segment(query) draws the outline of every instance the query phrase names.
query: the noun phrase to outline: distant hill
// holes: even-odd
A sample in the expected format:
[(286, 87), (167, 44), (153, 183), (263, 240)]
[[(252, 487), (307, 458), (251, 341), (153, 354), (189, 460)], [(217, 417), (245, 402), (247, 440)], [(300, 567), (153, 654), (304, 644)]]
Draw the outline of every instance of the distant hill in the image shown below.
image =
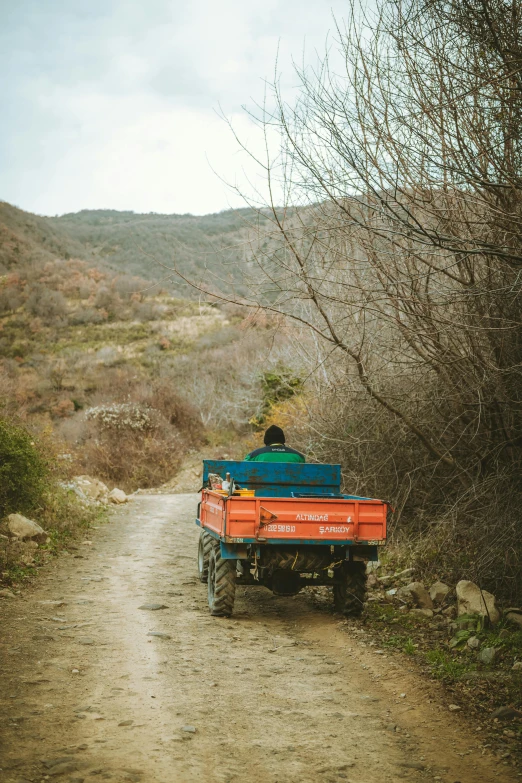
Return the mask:
[(37, 216), (23, 211), (5, 202), (0, 202), (0, 275), (21, 264), (42, 263), (54, 260), (58, 257), (67, 260), (72, 257), (86, 260), (90, 254), (86, 247), (79, 241), (53, 224), (49, 218)]
[(191, 291), (171, 270), (175, 267), (190, 279), (204, 279), (215, 286), (223, 287), (231, 280), (238, 281), (241, 268), (250, 254), (249, 240), (256, 226), (268, 228), (268, 220), (249, 209), (231, 210), (204, 216), (182, 215), (142, 214), (109, 210), (86, 210), (57, 217), (44, 217), (25, 212), (4, 202), (0, 202), (0, 273), (11, 269), (18, 264), (37, 263), (50, 260), (76, 258), (115, 273), (137, 276), (150, 280), (172, 281), (172, 287), (177, 293), (187, 295)]
[[(237, 279), (240, 267), (249, 254), (248, 238), (259, 219), (254, 210), (244, 209), (227, 211), (204, 216), (183, 215), (141, 214), (108, 210), (88, 210), (47, 219), (49, 225), (74, 242), (81, 244), (85, 252), (94, 254), (107, 263), (115, 270), (151, 279), (161, 279), (169, 276), (173, 265), (190, 278), (197, 278), (203, 275), (207, 281), (214, 277), (216, 283), (220, 280)], [(180, 286), (179, 278), (174, 278), (175, 286)]]

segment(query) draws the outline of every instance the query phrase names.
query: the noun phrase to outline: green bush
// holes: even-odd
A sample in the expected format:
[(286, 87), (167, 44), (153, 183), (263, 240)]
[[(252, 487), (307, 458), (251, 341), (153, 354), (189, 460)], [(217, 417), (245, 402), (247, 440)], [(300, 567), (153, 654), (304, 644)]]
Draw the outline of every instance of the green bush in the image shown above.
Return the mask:
[(30, 433), (21, 426), (0, 418), (0, 518), (12, 513), (20, 512), (24, 513), (30, 511), (40, 504), (45, 490), (49, 472), (48, 464), (36, 446)]

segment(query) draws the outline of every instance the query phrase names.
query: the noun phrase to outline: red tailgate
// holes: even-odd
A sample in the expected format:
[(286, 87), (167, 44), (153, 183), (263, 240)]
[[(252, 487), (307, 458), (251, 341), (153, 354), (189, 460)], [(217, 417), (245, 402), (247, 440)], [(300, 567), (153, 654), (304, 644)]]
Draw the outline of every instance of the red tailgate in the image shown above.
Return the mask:
[(229, 540), (289, 540), (341, 542), (345, 541), (367, 543), (381, 541), (386, 538), (386, 521), (387, 505), (382, 501), (333, 498), (324, 498), (224, 497), (215, 492), (204, 490), (201, 507), (201, 524)]

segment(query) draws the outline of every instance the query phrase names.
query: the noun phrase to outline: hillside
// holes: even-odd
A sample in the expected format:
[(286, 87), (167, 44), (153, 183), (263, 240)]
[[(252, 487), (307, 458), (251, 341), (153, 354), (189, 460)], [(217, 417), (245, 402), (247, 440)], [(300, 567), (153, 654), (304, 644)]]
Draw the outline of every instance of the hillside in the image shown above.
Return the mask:
[(86, 259), (93, 254), (81, 242), (62, 230), (59, 226), (53, 224), (48, 218), (34, 215), (23, 211), (5, 202), (0, 202), (0, 275), (22, 264), (41, 264), (47, 261), (53, 261), (57, 258), (68, 259), (72, 257)]
[[(93, 254), (118, 271), (142, 276), (148, 279), (162, 279), (172, 277), (169, 273), (174, 266), (189, 277), (200, 278), (202, 273), (217, 286), (233, 278), (237, 281), (240, 268), (249, 251), (248, 238), (259, 218), (251, 209), (227, 211), (205, 216), (181, 215), (139, 214), (109, 210), (86, 210), (53, 218), (46, 218), (47, 224), (74, 243), (80, 243), (84, 253)], [(173, 282), (176, 287), (183, 285), (179, 278), (174, 277)]]
[(76, 463), (77, 469), (117, 483), (127, 489), (156, 485), (174, 476), (184, 452), (205, 443), (226, 448), (249, 430), (248, 421), (263, 410), (263, 373), (280, 367), (279, 354), (270, 324), (266, 319), (253, 327), (241, 308), (197, 302), (192, 289), (188, 298), (177, 283), (168, 286), (151, 262), (147, 269), (149, 279), (131, 273), (139, 268), (143, 254), (158, 256), (174, 244), (183, 250), (183, 270), (191, 274), (203, 273), (206, 266), (219, 271), (218, 247), (230, 244), (229, 260), (243, 252), (237, 241), (244, 229), (244, 215), (233, 213), (196, 218), (189, 216), (140, 216), (129, 213), (89, 212), (52, 219), (35, 216), (4, 203), (0, 205), (0, 414), (21, 419), (36, 432), (48, 432), (56, 448)]
[(266, 229), (270, 223), (250, 209), (230, 210), (205, 216), (146, 214), (108, 210), (86, 210), (57, 217), (35, 216), (4, 202), (0, 202), (0, 275), (20, 264), (38, 264), (56, 260), (80, 259), (112, 273), (138, 276), (149, 281), (159, 281), (171, 291), (190, 297), (195, 295), (195, 291), (172, 272), (174, 267), (189, 278), (197, 280), (204, 278), (206, 283), (215, 288), (224, 288), (233, 280), (237, 288), (241, 275), (241, 270), (250, 254), (250, 241), (257, 228)]

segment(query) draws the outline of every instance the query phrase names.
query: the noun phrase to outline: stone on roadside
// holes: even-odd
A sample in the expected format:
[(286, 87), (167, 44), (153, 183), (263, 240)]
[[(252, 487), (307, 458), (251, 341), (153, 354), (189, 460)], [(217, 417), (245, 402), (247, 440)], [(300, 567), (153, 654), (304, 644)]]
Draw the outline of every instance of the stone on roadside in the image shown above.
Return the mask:
[(489, 665), (493, 663), (495, 659), (496, 655), (496, 648), (492, 647), (484, 647), (479, 653), (477, 657), (480, 662)]
[(513, 670), (518, 671), (522, 671), (522, 661), (517, 661), (513, 664), (512, 669)]
[(403, 599), (414, 603), (417, 608), (433, 610), (433, 603), (429, 593), (421, 582), (413, 582), (399, 589), (398, 596)]
[(470, 581), (466, 580), (461, 580), (456, 585), (458, 616), (465, 614), (474, 615), (478, 615), (489, 618), (490, 622), (494, 624), (498, 622), (500, 618), (500, 614), (496, 606), (496, 599), (491, 593), (480, 589), (477, 585)]
[(480, 645), (480, 640), (475, 636), (471, 636), (467, 641), (467, 646), (471, 649), (477, 649)]
[(448, 708), (449, 710), (453, 712), (460, 711), (461, 709), (461, 707), (457, 705), (453, 704), (450, 704)]
[(430, 588), (429, 593), (432, 600), (435, 604), (439, 604), (443, 602), (450, 591), (450, 587), (442, 582), (436, 581)]
[(449, 606), (442, 610), (442, 614), (446, 617), (448, 618), (452, 618), (456, 617), (457, 611), (456, 607), (454, 606)]
[(90, 501), (99, 502), (106, 505), (109, 492), (108, 488), (104, 483), (97, 479), (90, 476), (82, 475), (74, 478), (73, 481)]
[(504, 611), (504, 617), (511, 623), (518, 626), (522, 630), (522, 610), (520, 609), (511, 608)]
[(8, 589), (6, 588), (0, 590), (0, 597), (5, 598), (12, 598), (12, 599), (16, 598), (15, 594)]
[(409, 611), (409, 614), (418, 617), (432, 618), (434, 614), (433, 611), (434, 610), (422, 608), (414, 608)]
[(197, 730), (194, 726), (188, 725), (186, 725), (182, 727), (182, 730), (183, 732), (195, 734)]
[(48, 535), (46, 531), (39, 525), (35, 522), (27, 518), (20, 514), (10, 514), (7, 519), (7, 526), (11, 535), (21, 540), (29, 539), (33, 539), (42, 543), (47, 541)]
[(109, 502), (115, 504), (122, 504), (128, 502), (128, 497), (125, 492), (117, 488), (115, 488), (109, 493), (108, 498)]
[(522, 711), (510, 706), (503, 706), (498, 708), (491, 714), (491, 718), (496, 718), (500, 720), (510, 720), (514, 718), (522, 718)]
[(145, 604), (138, 607), (138, 609), (143, 610), (155, 611), (158, 610), (170, 608), (166, 605), (157, 603), (148, 603), (150, 604)]

